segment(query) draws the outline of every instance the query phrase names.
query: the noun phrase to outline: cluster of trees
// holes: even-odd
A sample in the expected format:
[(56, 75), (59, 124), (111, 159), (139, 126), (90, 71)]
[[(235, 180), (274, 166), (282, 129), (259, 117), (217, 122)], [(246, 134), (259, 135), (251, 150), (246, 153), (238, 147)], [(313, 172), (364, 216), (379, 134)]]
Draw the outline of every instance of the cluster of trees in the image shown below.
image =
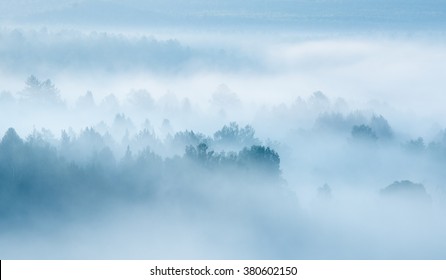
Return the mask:
[(380, 191), (381, 196), (387, 199), (389, 199), (393, 202), (397, 201), (400, 202), (412, 203), (416, 202), (421, 203), (430, 203), (431, 199), (426, 190), (423, 184), (413, 182), (409, 180), (404, 180), (400, 181), (396, 181)]
[(48, 79), (44, 81), (40, 81), (39, 79), (32, 75), (26, 81), (26, 86), (24, 90), (20, 92), (20, 96), (21, 95), (25, 101), (31, 102), (35, 104), (41, 103), (45, 105), (58, 106), (62, 106), (63, 102), (60, 96), (59, 90), (56, 87), (52, 82), (52, 81)]
[(101, 135), (92, 128), (85, 129), (78, 137), (63, 132), (60, 140), (47, 141), (45, 133), (36, 132), (24, 139), (20, 138), (14, 129), (10, 127), (0, 142), (0, 215), (4, 217), (13, 213), (32, 214), (39, 210), (62, 210), (98, 206), (112, 198), (147, 199), (170, 188), (193, 186), (199, 185), (205, 188), (212, 188), (216, 182), (208, 178), (219, 178), (221, 185), (245, 183), (255, 184), (263, 181), (280, 182), (280, 157), (273, 149), (259, 145), (253, 145), (238, 152), (213, 152), (206, 143), (187, 146), (184, 154), (166, 158), (160, 156), (147, 147), (140, 151), (133, 153), (129, 145), (122, 157), (117, 157)]
[(189, 98), (179, 98), (173, 93), (168, 93), (156, 100), (153, 98), (151, 93), (144, 89), (131, 90), (126, 94), (125, 98), (118, 98), (115, 94), (111, 93), (101, 99), (97, 99), (93, 92), (87, 91), (84, 95), (80, 95), (72, 105), (66, 100), (63, 92), (49, 79), (41, 79), (31, 74), (25, 81), (23, 89), (13, 93), (9, 91), (0, 90), (0, 109), (6, 109), (10, 107), (18, 108), (40, 113), (47, 111), (56, 112), (61, 116), (74, 112), (77, 113), (88, 114), (92, 117), (99, 114), (105, 115), (122, 113), (124, 111), (130, 111), (136, 114), (151, 112), (179, 112), (186, 113), (190, 111), (191, 104)]
[(404, 145), (405, 149), (409, 152), (416, 155), (426, 155), (436, 160), (437, 161), (444, 162), (446, 158), (446, 131), (441, 131), (434, 140), (426, 143), (424, 139), (421, 137), (407, 141)]
[(371, 117), (370, 124), (353, 125), (351, 133), (353, 138), (368, 141), (374, 141), (378, 140), (387, 141), (393, 139), (393, 131), (388, 122), (383, 116), (375, 116), (375, 115)]
[(59, 89), (55, 85), (50, 79), (40, 80), (36, 76), (31, 75), (26, 79), (24, 89), (17, 93), (17, 98), (9, 92), (5, 91), (0, 92), (0, 105), (5, 106), (9, 106), (19, 101), (25, 105), (29, 105), (46, 108), (50, 107), (54, 109), (58, 108), (65, 107), (65, 104), (61, 97)]
[(213, 169), (222, 167), (227, 168), (237, 168), (237, 170), (249, 171), (252, 172), (262, 174), (262, 177), (270, 177), (277, 178), (280, 174), (280, 158), (277, 152), (268, 147), (258, 145), (254, 145), (249, 148), (245, 147), (239, 153), (233, 152), (228, 153), (224, 152), (217, 153), (214, 151), (209, 151), (207, 144), (201, 143), (197, 146), (188, 146), (186, 149), (186, 157), (200, 164), (201, 165), (209, 167)]
[(188, 131), (188, 130), (176, 133), (173, 137), (171, 142), (176, 145), (182, 146), (187, 145), (197, 146), (198, 144), (203, 143), (217, 150), (238, 150), (252, 146), (261, 145), (261, 141), (255, 136), (255, 131), (252, 126), (248, 125), (241, 127), (236, 122), (232, 122), (228, 125), (225, 125), (219, 130), (214, 133), (213, 137), (209, 137), (201, 133), (197, 133), (193, 131)]
[(316, 128), (337, 133), (349, 133), (353, 139), (361, 141), (388, 141), (393, 139), (394, 135), (393, 130), (386, 119), (381, 115), (373, 115), (369, 118), (367, 118), (360, 112), (356, 112), (345, 115), (338, 112), (334, 113), (326, 113), (321, 114), (316, 120)]

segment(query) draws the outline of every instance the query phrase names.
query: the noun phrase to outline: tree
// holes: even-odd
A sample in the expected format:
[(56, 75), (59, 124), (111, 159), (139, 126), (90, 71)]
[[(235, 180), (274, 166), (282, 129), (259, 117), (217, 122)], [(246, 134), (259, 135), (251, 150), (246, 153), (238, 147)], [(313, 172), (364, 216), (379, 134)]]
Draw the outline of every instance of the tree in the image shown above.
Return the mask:
[(21, 93), (21, 95), (25, 101), (35, 104), (46, 105), (57, 105), (59, 106), (64, 104), (60, 97), (59, 91), (52, 82), (48, 79), (44, 81), (41, 81), (32, 75), (26, 81), (26, 85), (25, 89)]
[(201, 143), (196, 146), (197, 147), (191, 146), (187, 146), (186, 149), (186, 155), (187, 157), (196, 161), (203, 164), (208, 165), (213, 157), (214, 153), (214, 151), (208, 151), (208, 147), (206, 143)]
[(370, 123), (370, 127), (376, 134), (380, 139), (389, 140), (393, 137), (393, 132), (387, 120), (381, 115), (377, 116), (373, 116)]
[(14, 128), (9, 128), (6, 132), (2, 139), (0, 146), (4, 149), (7, 150), (12, 148), (15, 146), (23, 145), (23, 141), (20, 137), (16, 132)]
[(418, 183), (414, 183), (408, 180), (403, 180), (401, 181), (396, 181), (390, 185), (380, 191), (381, 195), (388, 198), (396, 199), (402, 201), (409, 201), (428, 202), (430, 201), (430, 197), (427, 193), (424, 185)]
[(211, 141), (211, 139), (207, 137), (203, 134), (198, 132), (191, 131), (185, 130), (187, 131), (183, 131), (175, 133), (174, 138), (173, 136), (172, 142), (174, 145), (181, 146), (183, 149), (185, 145), (186, 146), (190, 145), (195, 146), (199, 145), (201, 143), (209, 144)]
[(264, 174), (268, 174), (278, 176), (280, 173), (280, 158), (278, 153), (268, 147), (261, 146), (257, 145), (254, 145), (249, 148), (245, 148), (239, 153), (238, 158), (239, 162), (245, 167), (249, 169), (264, 172)]
[(424, 143), (424, 139), (422, 137), (418, 137), (416, 140), (412, 140), (408, 141), (405, 145), (405, 147), (408, 151), (416, 153), (420, 153), (424, 151), (425, 151), (426, 147)]
[(80, 96), (77, 101), (76, 104), (77, 109), (84, 110), (89, 110), (94, 109), (96, 105), (94, 99), (93, 95), (91, 91), (87, 91), (87, 92), (84, 96)]
[(353, 138), (364, 141), (375, 141), (378, 139), (375, 133), (372, 129), (372, 128), (366, 125), (363, 124), (358, 126), (357, 125), (353, 126), (351, 133), (353, 137)]
[(260, 142), (255, 136), (255, 130), (251, 126), (247, 125), (241, 129), (238, 124), (234, 122), (230, 122), (229, 126), (224, 125), (222, 129), (214, 133), (214, 140), (217, 144), (225, 146), (223, 147), (239, 148), (254, 145), (260, 144)]
[(16, 176), (20, 167), (26, 158), (27, 157), (23, 140), (22, 140), (13, 128), (9, 128), (3, 137), (0, 146), (0, 168), (1, 170), (0, 177), (5, 177), (1, 180), (4, 181), (6, 176), (7, 177), (14, 179)]
[(155, 101), (148, 91), (141, 89), (139, 90), (133, 91), (129, 94), (127, 99), (129, 103), (132, 107), (132, 109), (137, 109), (145, 112), (153, 110), (155, 106)]

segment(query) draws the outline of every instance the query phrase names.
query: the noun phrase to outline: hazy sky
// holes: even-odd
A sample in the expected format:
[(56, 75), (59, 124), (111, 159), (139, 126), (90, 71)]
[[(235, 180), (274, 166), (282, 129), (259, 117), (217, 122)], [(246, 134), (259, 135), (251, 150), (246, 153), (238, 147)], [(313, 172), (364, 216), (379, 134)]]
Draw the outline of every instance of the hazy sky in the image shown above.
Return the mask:
[(85, 27), (91, 26), (114, 27), (136, 26), (149, 27), (153, 25), (158, 26), (193, 27), (208, 28), (217, 27), (238, 29), (249, 26), (255, 30), (276, 27), (303, 31), (307, 28), (318, 28), (335, 30), (339, 28), (344, 29), (370, 28), (382, 30), (391, 29), (440, 29), (445, 23), (446, 4), (440, 0), (413, 0), (409, 1), (395, 0), (377, 0), (373, 1), (357, 0), (324, 0), (320, 1), (300, 0), (260, 0), (238, 1), (231, 0), (225, 1), (197, 0), (191, 1), (169, 0), (164, 1), (152, 0), (147, 1), (133, 0), (129, 1), (113, 0), (66, 0), (62, 1), (44, 0), (19, 0), (15, 1), (6, 0), (1, 2), (1, 16), (14, 22), (26, 24), (46, 24), (57, 25), (72, 24)]

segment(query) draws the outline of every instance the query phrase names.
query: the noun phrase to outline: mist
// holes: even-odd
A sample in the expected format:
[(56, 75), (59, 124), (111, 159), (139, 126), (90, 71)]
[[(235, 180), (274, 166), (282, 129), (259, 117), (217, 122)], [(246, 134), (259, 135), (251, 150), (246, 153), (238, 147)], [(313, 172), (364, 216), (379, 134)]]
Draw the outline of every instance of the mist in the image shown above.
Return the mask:
[(446, 118), (442, 104), (445, 87), (446, 43), (442, 28), (444, 24), (444, 5), (438, 1), (404, 1), (378, 1), (375, 7), (365, 1), (264, 1), (235, 2), (195, 1), (188, 4), (175, 1), (6, 1), (0, 4), (0, 157), (0, 259), (444, 259), (446, 250), (445, 233), (446, 188), (443, 168), (446, 158)]

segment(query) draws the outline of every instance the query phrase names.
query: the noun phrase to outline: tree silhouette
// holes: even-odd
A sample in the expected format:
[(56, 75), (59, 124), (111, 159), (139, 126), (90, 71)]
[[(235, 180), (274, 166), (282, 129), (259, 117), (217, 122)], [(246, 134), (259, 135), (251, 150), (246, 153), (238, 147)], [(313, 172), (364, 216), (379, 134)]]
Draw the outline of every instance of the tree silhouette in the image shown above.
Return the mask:
[(246, 168), (256, 170), (277, 176), (280, 174), (280, 158), (278, 153), (268, 147), (254, 145), (249, 148), (245, 148), (239, 153), (238, 158), (239, 162)]
[(407, 202), (430, 202), (430, 197), (427, 193), (424, 185), (420, 184), (414, 183), (408, 180), (403, 180), (401, 181), (396, 181), (390, 185), (383, 189), (380, 192), (383, 197), (394, 199)]
[(381, 115), (377, 116), (373, 116), (370, 123), (370, 127), (374, 133), (376, 133), (377, 138), (386, 140), (390, 140), (393, 136), (393, 132), (387, 120)]
[(26, 81), (26, 86), (24, 90), (20, 93), (24, 101), (37, 105), (43, 105), (60, 106), (64, 104), (60, 97), (59, 91), (52, 82), (48, 79), (44, 81), (41, 81), (32, 75)]
[(374, 131), (368, 126), (363, 124), (364, 125), (354, 126), (353, 127), (351, 133), (354, 139), (365, 141), (375, 141), (378, 139)]
[(42, 211), (54, 211), (62, 215), (79, 207), (90, 209), (97, 207), (110, 198), (133, 201), (137, 199), (147, 199), (161, 189), (174, 187), (179, 183), (191, 187), (217, 184), (223, 186), (229, 184), (252, 183), (253, 179), (272, 178), (276, 179), (280, 177), (280, 157), (272, 148), (256, 145), (243, 149), (239, 152), (215, 152), (205, 143), (187, 146), (183, 157), (162, 158), (148, 148), (133, 153), (128, 145), (124, 156), (117, 163), (113, 150), (104, 143), (103, 136), (91, 128), (86, 128), (77, 136), (71, 132), (62, 131), (60, 139), (55, 139), (48, 130), (36, 131), (24, 140), (10, 127), (1, 140), (0, 145), (0, 192), (2, 204), (0, 204), (0, 216), (20, 212), (30, 216), (37, 215)]
[(214, 140), (215, 144), (225, 147), (235, 148), (239, 148), (259, 144), (260, 142), (255, 136), (255, 131), (252, 127), (248, 125), (242, 128), (240, 128), (238, 124), (232, 121), (228, 126), (226, 125), (220, 130), (214, 133)]

